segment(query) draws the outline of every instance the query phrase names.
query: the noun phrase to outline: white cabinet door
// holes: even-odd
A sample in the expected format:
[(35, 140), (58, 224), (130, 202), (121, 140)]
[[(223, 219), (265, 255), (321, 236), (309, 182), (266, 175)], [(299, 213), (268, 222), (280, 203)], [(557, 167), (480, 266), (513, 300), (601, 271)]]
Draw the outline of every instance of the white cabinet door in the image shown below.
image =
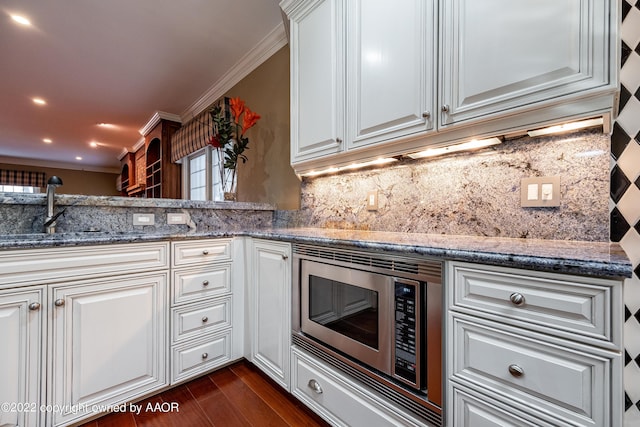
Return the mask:
[(50, 329), (52, 383), (50, 390), (50, 402), (64, 410), (54, 412), (48, 425), (65, 425), (85, 415), (87, 411), (100, 412), (99, 407), (123, 402), (160, 388), (167, 384), (166, 366), (167, 340), (167, 273), (142, 273), (121, 278), (109, 278), (71, 283), (61, 286), (52, 286), (50, 294), (52, 321)]
[(290, 13), (291, 23), (291, 135), (291, 163), (339, 152), (342, 148), (342, 141), (344, 137), (344, 39), (343, 0), (312, 0), (298, 5), (296, 11)]
[(464, 0), (442, 1), (441, 20), (441, 77), (442, 81), (441, 120), (446, 125), (473, 119), (582, 91), (582, 96), (588, 94), (588, 90), (608, 85), (613, 76), (609, 76), (609, 1), (585, 0), (488, 0), (484, 1)]
[(3, 406), (0, 411), (0, 426), (36, 426), (40, 417), (42, 369), (42, 363), (44, 355), (43, 336), (44, 306), (42, 308), (44, 287), (30, 287), (0, 292), (0, 342), (2, 346), (0, 353), (0, 402)]
[(288, 391), (289, 387), (291, 324), (291, 246), (287, 243), (258, 240), (251, 240), (251, 281), (249, 289), (252, 303), (251, 335), (252, 359), (253, 363), (260, 368)]
[(347, 148), (352, 148), (426, 131), (433, 128), (435, 122), (434, 73), (436, 61), (435, 38), (436, 24), (434, 20), (435, 1), (407, 0), (388, 2), (375, 2), (363, 0), (347, 2), (347, 126)]

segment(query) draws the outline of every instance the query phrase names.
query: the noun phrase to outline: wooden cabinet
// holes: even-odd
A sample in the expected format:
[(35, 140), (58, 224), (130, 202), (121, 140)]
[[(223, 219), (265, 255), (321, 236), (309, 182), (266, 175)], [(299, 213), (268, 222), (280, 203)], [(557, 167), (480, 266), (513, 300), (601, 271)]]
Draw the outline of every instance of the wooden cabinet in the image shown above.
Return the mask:
[(44, 329), (46, 313), (45, 297), (46, 288), (42, 286), (33, 286), (0, 291), (0, 339), (3, 349), (0, 353), (0, 401), (3, 405), (0, 415), (0, 426), (20, 426), (33, 427), (41, 424), (40, 419), (43, 413), (40, 409), (44, 396), (41, 392), (41, 383), (44, 377), (44, 367), (46, 343)]
[[(619, 281), (554, 274), (453, 262), (448, 265), (447, 366), (448, 386), (447, 427), (470, 426), (483, 421), (485, 426), (532, 425), (617, 426), (622, 424), (622, 287)], [(512, 408), (509, 415), (504, 413), (504, 407)]]
[(416, 152), (430, 146), (440, 146), (529, 130), (574, 119), (600, 115), (613, 111), (618, 77), (616, 53), (618, 41), (617, 3), (613, 1), (580, 0), (511, 2), (500, 0), (479, 3), (469, 0), (437, 1), (404, 0), (393, 2), (369, 2), (365, 0), (282, 0), (281, 6), (291, 20), (291, 164), (300, 173)]
[(50, 300), (51, 314), (51, 372), (50, 403), (63, 410), (51, 412), (51, 425), (66, 425), (91, 414), (95, 407), (104, 407), (128, 401), (163, 387), (168, 383), (166, 376), (167, 287), (168, 275), (166, 271), (162, 273), (144, 273), (110, 278), (82, 281), (51, 286)]
[(180, 128), (181, 124), (170, 120), (160, 119), (160, 121), (145, 137), (145, 153), (144, 176), (143, 181), (145, 189), (145, 196), (148, 198), (170, 198), (177, 199), (181, 198), (181, 166), (171, 162), (170, 156), (171, 148), (171, 140), (174, 133)]
[(291, 248), (289, 243), (277, 242), (254, 239), (249, 242), (249, 304), (251, 317), (249, 324), (251, 339), (251, 361), (284, 388), (289, 390), (291, 331)]
[(176, 242), (172, 243), (171, 338), (171, 384), (178, 383), (213, 369), (241, 356), (238, 345), (234, 345), (234, 341), (241, 341), (242, 325), (233, 326), (233, 317), (238, 318), (241, 312), (242, 299), (240, 294), (238, 305), (232, 291), (232, 259), (233, 241), (229, 239), (213, 239)]

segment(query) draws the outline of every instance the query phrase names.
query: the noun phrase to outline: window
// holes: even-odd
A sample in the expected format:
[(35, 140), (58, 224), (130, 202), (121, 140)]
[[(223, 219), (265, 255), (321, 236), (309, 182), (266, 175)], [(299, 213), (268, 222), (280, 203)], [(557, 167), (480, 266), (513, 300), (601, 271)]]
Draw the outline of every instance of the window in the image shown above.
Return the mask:
[(183, 161), (183, 177), (185, 198), (192, 200), (210, 200), (219, 201), (223, 199), (219, 165), (216, 154), (210, 147), (206, 147), (182, 159)]
[(0, 192), (26, 193), (40, 193), (40, 188), (38, 187), (27, 186), (9, 185), (0, 185)]

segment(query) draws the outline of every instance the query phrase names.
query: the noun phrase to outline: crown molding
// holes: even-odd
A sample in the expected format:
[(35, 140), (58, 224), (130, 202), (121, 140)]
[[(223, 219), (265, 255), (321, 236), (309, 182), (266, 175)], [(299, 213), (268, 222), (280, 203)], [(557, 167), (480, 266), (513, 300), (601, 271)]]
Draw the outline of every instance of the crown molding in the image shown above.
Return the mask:
[(18, 165), (40, 167), (57, 169), (78, 170), (82, 171), (106, 173), (119, 174), (121, 172), (119, 168), (114, 168), (97, 166), (83, 165), (73, 163), (59, 162), (54, 162), (47, 160), (31, 159), (6, 156), (0, 156), (0, 163), (12, 165)]
[(285, 27), (283, 23), (279, 23), (273, 30), (245, 55), (198, 99), (181, 114), (182, 122), (185, 123), (207, 108), (221, 97), (229, 90), (288, 43)]
[(144, 146), (145, 142), (145, 138), (143, 137), (139, 139), (132, 148), (132, 151), (135, 152), (139, 149)]
[(175, 114), (160, 111), (156, 111), (149, 120), (138, 132), (143, 136), (145, 136), (155, 128), (155, 126), (159, 124), (161, 120), (168, 120), (173, 121), (178, 123), (182, 123), (182, 120), (180, 116)]

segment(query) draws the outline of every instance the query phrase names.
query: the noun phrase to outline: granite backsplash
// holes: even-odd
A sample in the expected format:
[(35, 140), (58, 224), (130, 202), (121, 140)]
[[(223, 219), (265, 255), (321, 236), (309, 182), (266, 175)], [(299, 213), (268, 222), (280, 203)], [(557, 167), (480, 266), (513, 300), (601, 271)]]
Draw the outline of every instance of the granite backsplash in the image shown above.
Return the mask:
[[(275, 227), (319, 227), (464, 235), (566, 240), (609, 241), (609, 182), (610, 136), (599, 131), (581, 131), (568, 135), (531, 138), (527, 136), (506, 140), (503, 144), (482, 150), (423, 160), (402, 160), (393, 166), (303, 179), (300, 211), (276, 211)], [(559, 207), (525, 208), (520, 207), (520, 182), (523, 177), (560, 176), (561, 202)], [(377, 211), (368, 211), (366, 207), (367, 194), (377, 189), (379, 206)]]
[[(227, 230), (233, 231), (272, 226), (274, 206), (262, 203), (226, 202), (207, 202), (166, 199), (147, 199), (95, 196), (65, 195), (55, 195), (56, 206), (55, 212), (65, 209), (64, 214), (57, 219), (56, 233), (89, 231), (119, 233), (138, 232), (167, 234)], [(0, 193), (0, 234), (42, 233), (46, 213), (46, 200), (44, 194), (28, 194)], [(154, 214), (155, 223), (151, 225), (133, 225), (133, 213)], [(188, 224), (167, 224), (167, 213), (185, 213)]]

